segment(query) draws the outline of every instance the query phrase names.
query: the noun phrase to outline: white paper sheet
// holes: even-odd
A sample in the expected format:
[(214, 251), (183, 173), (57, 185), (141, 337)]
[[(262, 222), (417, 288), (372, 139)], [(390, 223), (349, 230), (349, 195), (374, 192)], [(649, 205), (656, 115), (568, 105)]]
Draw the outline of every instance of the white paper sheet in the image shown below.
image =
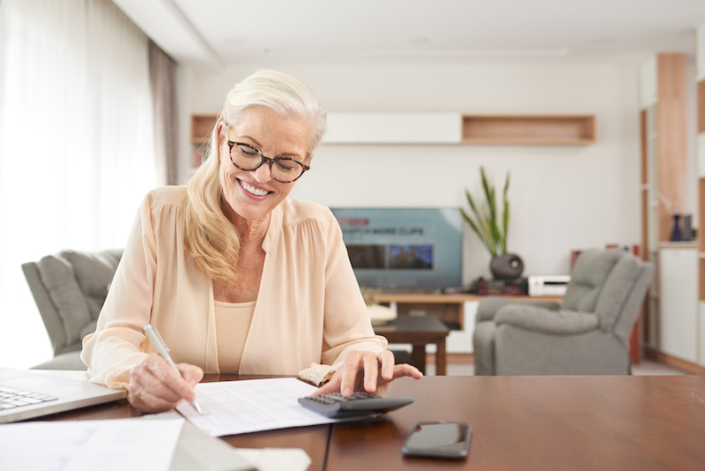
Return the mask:
[(0, 425), (0, 470), (63, 471), (125, 471), (168, 471), (183, 424), (183, 420), (159, 420), (120, 419), (116, 420), (36, 422)]
[(195, 388), (198, 403), (204, 415), (199, 415), (187, 402), (178, 405), (177, 410), (192, 423), (212, 436), (232, 435), (260, 431), (338, 422), (303, 407), (297, 402), (298, 398), (310, 395), (317, 388), (294, 378), (279, 378), (275, 379), (248, 380), (197, 384)]

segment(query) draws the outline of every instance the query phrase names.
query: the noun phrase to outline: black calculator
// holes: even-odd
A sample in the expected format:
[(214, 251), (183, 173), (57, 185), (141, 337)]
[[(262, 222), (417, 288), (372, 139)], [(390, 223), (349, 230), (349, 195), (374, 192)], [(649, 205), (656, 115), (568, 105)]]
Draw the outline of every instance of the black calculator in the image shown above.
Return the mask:
[(298, 402), (305, 407), (325, 416), (332, 418), (343, 418), (369, 416), (394, 410), (409, 404), (413, 402), (413, 397), (408, 396), (396, 397), (382, 397), (369, 393), (361, 391), (356, 391), (349, 397), (345, 397), (340, 393), (332, 393), (315, 396), (309, 396), (298, 399)]

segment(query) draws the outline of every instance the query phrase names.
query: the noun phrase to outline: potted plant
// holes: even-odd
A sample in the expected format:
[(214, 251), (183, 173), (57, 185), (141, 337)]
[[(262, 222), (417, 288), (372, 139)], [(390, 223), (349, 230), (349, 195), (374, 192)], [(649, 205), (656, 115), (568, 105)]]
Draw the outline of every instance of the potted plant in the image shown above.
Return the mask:
[(472, 229), (490, 253), (492, 258), (490, 266), (493, 275), (495, 279), (512, 280), (520, 277), (524, 267), (523, 262), (519, 256), (507, 252), (507, 239), (510, 217), (510, 207), (507, 195), (510, 182), (510, 173), (507, 171), (502, 197), (502, 211), (499, 215), (495, 188), (489, 181), (482, 165), (480, 170), (484, 199), (478, 207), (468, 190), (464, 191), (471, 210), (471, 215), (461, 208), (462, 217)]

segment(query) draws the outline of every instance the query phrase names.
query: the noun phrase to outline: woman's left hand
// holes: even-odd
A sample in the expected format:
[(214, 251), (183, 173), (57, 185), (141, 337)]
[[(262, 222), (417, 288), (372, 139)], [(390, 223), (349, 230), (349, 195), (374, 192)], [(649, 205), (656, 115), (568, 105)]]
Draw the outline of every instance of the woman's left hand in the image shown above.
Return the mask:
[(377, 354), (367, 351), (353, 351), (349, 353), (341, 366), (330, 381), (314, 393), (314, 395), (336, 392), (341, 392), (344, 396), (349, 397), (355, 388), (362, 389), (370, 393), (376, 393), (381, 386), (389, 383), (397, 378), (408, 376), (418, 380), (424, 376), (417, 368), (407, 364), (395, 365), (394, 356), (391, 351), (386, 350)]

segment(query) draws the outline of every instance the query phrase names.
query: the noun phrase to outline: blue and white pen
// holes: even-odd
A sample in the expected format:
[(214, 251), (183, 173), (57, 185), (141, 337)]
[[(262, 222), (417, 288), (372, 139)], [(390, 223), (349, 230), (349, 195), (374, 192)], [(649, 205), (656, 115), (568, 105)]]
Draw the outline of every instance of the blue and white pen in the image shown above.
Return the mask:
[[(155, 326), (149, 324), (142, 327), (145, 333), (156, 350), (159, 355), (172, 367), (175, 372), (181, 376), (181, 373), (169, 354), (169, 350)], [(190, 403), (190, 404), (199, 415), (203, 414), (198, 404), (195, 401)]]

